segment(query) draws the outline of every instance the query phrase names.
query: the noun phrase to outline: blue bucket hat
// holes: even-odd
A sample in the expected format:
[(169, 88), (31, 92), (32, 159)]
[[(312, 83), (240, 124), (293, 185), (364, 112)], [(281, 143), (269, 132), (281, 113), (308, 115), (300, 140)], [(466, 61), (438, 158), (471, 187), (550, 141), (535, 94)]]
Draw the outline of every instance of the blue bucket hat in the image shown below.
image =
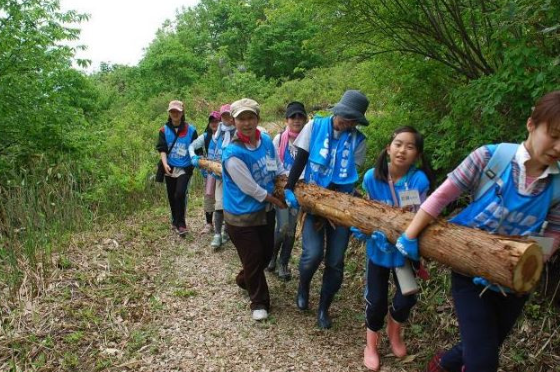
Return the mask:
[(359, 124), (367, 126), (369, 122), (364, 115), (369, 105), (369, 101), (364, 94), (357, 90), (347, 90), (343, 95), (340, 100), (332, 109), (333, 115), (340, 116), (345, 119), (356, 120)]

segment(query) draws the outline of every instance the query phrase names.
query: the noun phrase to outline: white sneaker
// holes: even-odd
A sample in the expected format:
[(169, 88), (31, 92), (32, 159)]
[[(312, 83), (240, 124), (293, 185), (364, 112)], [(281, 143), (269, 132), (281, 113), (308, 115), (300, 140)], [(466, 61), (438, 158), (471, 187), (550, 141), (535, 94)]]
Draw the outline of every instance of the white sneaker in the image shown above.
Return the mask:
[(267, 319), (268, 315), (268, 314), (267, 310), (263, 309), (252, 310), (252, 319), (256, 321), (259, 321)]
[(212, 232), (213, 232), (213, 228), (212, 224), (206, 224), (202, 231), (201, 232), (202, 234), (206, 234)]
[(215, 249), (218, 249), (222, 244), (222, 239), (220, 234), (214, 234), (213, 238), (211, 242), (211, 247)]

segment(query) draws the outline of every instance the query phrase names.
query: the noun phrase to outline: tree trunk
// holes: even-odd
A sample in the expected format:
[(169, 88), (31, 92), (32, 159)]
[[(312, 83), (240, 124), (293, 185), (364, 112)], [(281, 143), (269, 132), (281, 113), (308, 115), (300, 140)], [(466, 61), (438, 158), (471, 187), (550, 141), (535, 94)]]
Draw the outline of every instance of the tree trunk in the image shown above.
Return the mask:
[[(483, 231), (449, 223), (442, 219), (439, 219), (424, 230), (419, 239), (420, 254), (424, 257), (436, 260), (460, 273), (471, 276), (481, 276), (492, 282), (509, 288), (517, 292), (524, 293), (529, 291), (538, 283), (543, 267), (541, 249), (535, 242), (513, 237), (493, 235)], [(354, 226), (369, 234), (376, 230), (383, 231), (393, 244), (413, 219), (414, 214), (399, 208), (395, 208), (375, 201), (361, 199), (347, 194), (337, 192), (299, 181), (294, 191), (301, 207), (307, 212), (324, 217), (336, 224), (348, 227)], [(275, 192), (277, 197), (283, 199), (283, 190), (287, 177), (277, 177)], [(212, 162), (201, 160), (199, 165), (221, 175), (221, 167), (219, 163), (207, 164)]]

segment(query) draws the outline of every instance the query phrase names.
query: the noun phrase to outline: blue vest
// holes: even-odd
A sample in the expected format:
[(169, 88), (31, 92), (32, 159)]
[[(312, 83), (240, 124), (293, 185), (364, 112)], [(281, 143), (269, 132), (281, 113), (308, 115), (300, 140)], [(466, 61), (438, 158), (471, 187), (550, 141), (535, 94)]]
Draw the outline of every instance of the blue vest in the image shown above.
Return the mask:
[[(224, 150), (223, 145), (223, 141), (224, 137), (223, 136), (223, 132), (221, 132), (219, 137), (216, 139), (216, 143), (214, 145), (212, 153), (213, 153), (212, 159), (217, 160), (222, 160), (222, 155)], [(236, 129), (234, 129), (231, 133), (231, 137), (232, 139), (236, 131)], [(209, 149), (209, 157), (210, 155), (210, 147)]]
[[(186, 133), (180, 133), (171, 152), (167, 156), (169, 166), (183, 168), (187, 167), (191, 165), (191, 159), (188, 150), (188, 146), (191, 144), (193, 135), (195, 131), (194, 126), (187, 124), (187, 129)], [(170, 148), (173, 143), (175, 139), (176, 134), (174, 130), (165, 125), (165, 137), (168, 148)]]
[[(283, 165), (284, 169), (288, 172), (290, 171), (294, 163), (294, 159), (290, 151), (290, 145), (289, 140), (287, 144), (286, 143), (286, 148), (284, 154), (284, 158)], [(279, 148), (278, 151), (279, 153)]]
[(352, 192), (355, 183), (358, 179), (358, 174), (354, 158), (354, 153), (357, 146), (366, 138), (361, 132), (357, 131), (350, 132), (346, 131), (342, 132), (339, 138), (335, 139), (333, 135), (333, 126), (332, 124), (333, 116), (327, 117), (315, 117), (313, 121), (313, 125), (310, 142), (309, 153), (309, 160), (306, 169), (304, 178), (307, 183), (315, 184), (327, 188), (332, 184), (339, 185), (334, 188), (344, 192)]
[[(369, 198), (394, 207), (393, 199), (389, 183), (375, 178), (375, 167), (366, 172), (362, 185), (368, 194)], [(394, 186), (396, 195), (398, 200), (399, 192), (409, 190), (417, 190), (420, 195), (426, 193), (429, 188), (429, 181), (424, 172), (412, 166), (405, 176), (400, 179)], [(378, 247), (376, 242), (372, 239), (368, 239), (367, 244), (367, 250), (368, 258), (375, 264), (386, 267), (396, 267), (403, 266), (405, 262), (405, 258), (393, 245), (392, 256), (389, 261), (388, 253), (384, 252)]]
[[(521, 195), (516, 189), (513, 177), (513, 167), (511, 161), (502, 174), (503, 185), (496, 184), (485, 192), (480, 198), (469, 205), (449, 222), (480, 229), (493, 233), (504, 235), (527, 235), (534, 232), (538, 232), (546, 218), (550, 207), (553, 193), (551, 181), (540, 194), (532, 196)], [(487, 146), (491, 152), (495, 151), (496, 146)]]
[[(213, 138), (210, 139), (212, 140), (210, 140), (207, 152), (207, 159), (212, 160), (216, 159), (215, 158), (216, 146), (217, 141)], [(205, 134), (208, 135), (208, 133)], [(221, 151), (220, 154), (221, 156)]]
[(274, 183), (277, 171), (267, 171), (267, 159), (276, 161), (276, 151), (269, 136), (262, 132), (260, 146), (252, 151), (247, 149), (243, 144), (237, 143), (231, 143), (224, 149), (222, 157), (222, 169), (224, 206), (224, 210), (231, 214), (238, 215), (252, 213), (262, 210), (267, 204), (259, 201), (246, 194), (234, 183), (225, 166), (225, 162), (232, 157), (236, 157), (244, 162), (257, 184), (265, 189), (271, 194), (274, 190)]

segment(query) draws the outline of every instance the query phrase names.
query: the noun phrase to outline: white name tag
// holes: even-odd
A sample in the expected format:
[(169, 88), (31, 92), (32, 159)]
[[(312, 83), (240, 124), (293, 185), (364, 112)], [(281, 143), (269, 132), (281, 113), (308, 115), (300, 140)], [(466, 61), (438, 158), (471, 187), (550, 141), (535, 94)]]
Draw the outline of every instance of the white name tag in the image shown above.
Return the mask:
[(271, 172), (275, 172), (277, 171), (277, 167), (276, 160), (272, 158), (268, 157), (266, 159), (266, 167), (267, 171)]
[(185, 156), (187, 153), (187, 149), (185, 148), (178, 148), (177, 151), (177, 155), (183, 157), (181, 156)]
[(554, 239), (550, 237), (536, 236), (532, 236), (532, 234), (529, 238), (536, 241), (542, 249), (543, 253), (543, 255), (548, 256), (552, 253)]
[(405, 190), (407, 191), (403, 191), (399, 192), (399, 196), (400, 206), (403, 207), (420, 205), (421, 203), (419, 192), (416, 190)]

